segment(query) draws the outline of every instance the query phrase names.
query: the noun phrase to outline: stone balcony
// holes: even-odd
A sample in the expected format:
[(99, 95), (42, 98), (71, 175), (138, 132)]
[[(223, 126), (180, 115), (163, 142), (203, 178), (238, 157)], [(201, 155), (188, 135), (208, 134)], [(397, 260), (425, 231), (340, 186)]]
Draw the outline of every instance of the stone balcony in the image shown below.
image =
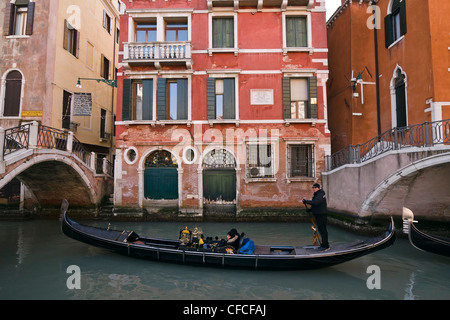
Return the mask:
[(124, 57), (123, 61), (127, 63), (131, 66), (149, 66), (154, 65), (156, 69), (160, 69), (162, 66), (169, 65), (185, 65), (187, 69), (191, 69), (192, 63), (191, 46), (191, 42), (187, 41), (181, 41), (177, 42), (132, 42), (124, 43)]

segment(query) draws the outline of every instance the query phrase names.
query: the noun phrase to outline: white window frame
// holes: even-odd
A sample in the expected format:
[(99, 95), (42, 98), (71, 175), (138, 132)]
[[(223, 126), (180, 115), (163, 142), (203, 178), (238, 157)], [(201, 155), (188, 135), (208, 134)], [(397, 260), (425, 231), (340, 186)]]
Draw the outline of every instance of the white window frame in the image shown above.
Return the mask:
[[(249, 138), (245, 143), (245, 183), (254, 182), (276, 182), (277, 180), (276, 175), (278, 171), (279, 165), (279, 144), (277, 139), (273, 138)], [(248, 145), (260, 145), (262, 144), (267, 145), (271, 145), (271, 168), (273, 175), (272, 177), (251, 177), (250, 172), (249, 162)]]
[[(286, 143), (286, 157), (285, 155), (286, 163), (286, 179), (287, 183), (296, 182), (315, 181), (317, 174), (317, 151), (316, 145), (317, 139), (308, 139), (306, 140), (300, 140), (290, 141)], [(312, 170), (313, 174), (310, 178), (309, 176), (293, 177), (291, 176), (292, 158), (288, 153), (291, 152), (291, 147), (300, 145), (307, 145), (312, 147), (313, 166)]]
[(397, 108), (396, 93), (395, 84), (397, 77), (398, 69), (405, 77), (404, 81), (405, 83), (405, 94), (406, 116), (406, 123), (407, 127), (409, 125), (408, 102), (408, 78), (407, 74), (403, 69), (402, 67), (397, 64), (394, 70), (393, 75), (390, 82), (391, 106), (391, 124), (392, 128), (398, 127), (397, 126)]
[[(231, 12), (227, 11), (225, 12), (210, 12), (208, 15), (208, 40), (209, 38), (208, 47), (208, 53), (210, 56), (214, 53), (233, 53), (236, 57), (239, 51), (238, 44), (238, 17), (236, 12)], [(232, 17), (234, 21), (234, 48), (213, 48), (213, 18), (216, 17), (230, 18)]]
[(235, 119), (223, 119), (219, 120), (211, 119), (207, 121), (211, 127), (216, 123), (234, 123), (239, 126), (239, 71), (235, 70), (227, 70), (229, 71), (221, 70), (207, 70), (208, 77), (219, 79), (234, 79), (235, 89)]
[[(25, 78), (23, 72), (19, 69), (15, 68), (11, 68), (11, 69), (6, 70), (1, 79), (0, 98), (0, 118), (3, 119), (21, 119), (22, 117), (23, 100), (24, 96)], [(5, 101), (6, 93), (6, 78), (8, 74), (13, 71), (17, 71), (21, 73), (22, 77), (20, 102), (19, 111), (19, 115), (15, 117), (7, 116), (8, 117), (3, 116), (4, 112)]]
[[(285, 55), (289, 52), (307, 52), (312, 55), (314, 49), (312, 45), (312, 29), (311, 16), (311, 12), (307, 11), (286, 11), (282, 13), (282, 26), (283, 54)], [(287, 47), (286, 17), (306, 17), (307, 37), (307, 47)]]

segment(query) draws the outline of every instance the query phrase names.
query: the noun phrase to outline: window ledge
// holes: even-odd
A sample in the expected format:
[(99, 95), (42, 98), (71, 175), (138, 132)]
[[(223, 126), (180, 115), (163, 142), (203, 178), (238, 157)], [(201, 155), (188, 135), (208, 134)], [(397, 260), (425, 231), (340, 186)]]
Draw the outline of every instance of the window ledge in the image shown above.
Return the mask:
[(283, 50), (283, 54), (285, 55), (289, 52), (308, 52), (311, 56), (314, 52), (314, 48), (312, 47), (284, 47)]
[(5, 37), (7, 38), (5, 39), (23, 39), (30, 38), (30, 36), (28, 35), (10, 35)]
[(234, 54), (236, 57), (239, 51), (239, 48), (208, 48), (208, 52), (209, 56), (212, 56), (213, 53), (234, 53)]
[(289, 126), (291, 124), (307, 123), (311, 124), (312, 127), (315, 127), (316, 123), (320, 122), (319, 121), (319, 119), (309, 118), (311, 119), (284, 119), (285, 122), (285, 126)]
[(0, 114), (0, 119), (9, 120), (7, 119), (12, 120), (19, 120), (23, 118), (20, 116), (1, 116)]
[(240, 121), (235, 119), (223, 119), (221, 120), (208, 120), (209, 126), (212, 127), (216, 124), (235, 124), (236, 127), (240, 127), (239, 126)]
[(132, 125), (152, 125), (150, 126), (154, 127), (157, 125), (161, 125), (163, 127), (166, 125), (186, 125), (189, 127), (191, 126), (192, 122), (191, 120), (163, 120), (159, 121), (149, 120), (127, 120), (125, 121), (117, 121), (116, 120), (115, 125), (124, 125), (128, 127)]
[(287, 178), (286, 181), (289, 185), (289, 183), (302, 182), (310, 182), (315, 181), (315, 177), (299, 177), (297, 178)]
[(388, 50), (390, 49), (398, 43), (402, 41), (404, 39), (405, 35), (403, 35), (396, 40), (390, 45), (389, 44)]
[(252, 178), (246, 177), (245, 179), (245, 183), (250, 183), (267, 182), (276, 182), (277, 180), (277, 178)]

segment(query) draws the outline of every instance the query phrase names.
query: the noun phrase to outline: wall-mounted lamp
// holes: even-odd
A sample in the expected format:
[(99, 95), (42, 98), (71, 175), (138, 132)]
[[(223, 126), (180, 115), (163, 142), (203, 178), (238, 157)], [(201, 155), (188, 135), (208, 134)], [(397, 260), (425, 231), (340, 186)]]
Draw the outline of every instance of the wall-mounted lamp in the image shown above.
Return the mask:
[(76, 87), (82, 89), (81, 80), (94, 80), (98, 82), (98, 83), (101, 82), (105, 83), (110, 86), (114, 88), (117, 88), (117, 80), (98, 79), (97, 79), (91, 78), (78, 78), (78, 80), (76, 86)]

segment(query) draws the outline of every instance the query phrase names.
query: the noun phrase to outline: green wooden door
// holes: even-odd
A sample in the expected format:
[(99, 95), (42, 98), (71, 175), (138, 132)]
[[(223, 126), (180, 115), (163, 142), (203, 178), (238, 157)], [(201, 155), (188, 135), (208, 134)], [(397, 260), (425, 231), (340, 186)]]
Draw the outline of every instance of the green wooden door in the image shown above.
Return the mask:
[(219, 200), (230, 202), (236, 200), (236, 171), (233, 169), (219, 169), (217, 170), (209, 169), (203, 171), (203, 190), (204, 198), (209, 201), (221, 201)]
[(178, 199), (178, 175), (177, 168), (169, 167), (151, 167), (145, 169), (144, 176), (144, 194), (145, 198), (152, 199)]

